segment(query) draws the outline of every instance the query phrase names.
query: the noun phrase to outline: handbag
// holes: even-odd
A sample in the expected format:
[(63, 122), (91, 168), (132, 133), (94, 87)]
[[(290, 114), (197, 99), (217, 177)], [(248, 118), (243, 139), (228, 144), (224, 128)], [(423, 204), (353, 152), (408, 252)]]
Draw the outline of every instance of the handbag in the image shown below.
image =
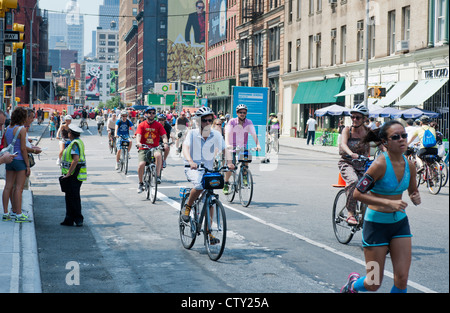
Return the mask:
[(29, 163), (30, 168), (34, 166), (35, 165), (35, 161), (34, 157), (32, 153), (28, 153), (28, 157)]
[(20, 132), (23, 127), (24, 126), (20, 126), (14, 137), (12, 141), (7, 147), (3, 148), (0, 152), (0, 156), (4, 154), (5, 152), (9, 152), (11, 154), (15, 153), (14, 152), (14, 146), (18, 136)]

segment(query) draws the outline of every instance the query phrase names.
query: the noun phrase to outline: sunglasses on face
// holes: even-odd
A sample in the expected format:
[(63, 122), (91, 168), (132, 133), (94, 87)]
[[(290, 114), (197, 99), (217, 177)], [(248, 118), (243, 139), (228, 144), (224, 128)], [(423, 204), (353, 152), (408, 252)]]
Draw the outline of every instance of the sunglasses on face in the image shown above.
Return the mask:
[(157, 113), (153, 111), (149, 111), (151, 112), (147, 112), (147, 114), (152, 114), (153, 115)]
[(206, 123), (212, 123), (213, 121), (213, 119), (201, 119), (201, 122)]
[(244, 111), (238, 111), (237, 114), (245, 114), (248, 112)]
[(354, 120), (354, 119), (356, 120), (360, 120), (363, 118), (360, 116), (351, 116), (351, 119)]
[(409, 134), (405, 133), (400, 134), (402, 135), (396, 134), (390, 137), (391, 140), (396, 141), (401, 139), (399, 138), (405, 139), (409, 136), (407, 135)]
[(204, 9), (204, 6), (197, 6), (198, 9)]

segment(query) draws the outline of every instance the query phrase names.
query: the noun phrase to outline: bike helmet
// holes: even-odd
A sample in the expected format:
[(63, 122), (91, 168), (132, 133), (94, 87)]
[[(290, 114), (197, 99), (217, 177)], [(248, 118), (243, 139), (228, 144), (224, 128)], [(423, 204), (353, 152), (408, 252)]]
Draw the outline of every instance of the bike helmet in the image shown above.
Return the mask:
[(121, 116), (124, 115), (128, 116), (128, 112), (126, 110), (122, 110), (121, 112)]
[(158, 115), (158, 119), (164, 119), (165, 120), (166, 119), (166, 115), (162, 113)]
[(425, 124), (427, 124), (431, 122), (431, 121), (430, 117), (426, 115), (422, 115), (420, 119), (421, 122)]
[(201, 117), (209, 115), (214, 115), (214, 113), (211, 108), (207, 107), (202, 107), (196, 111), (195, 114), (196, 117)]
[(149, 113), (152, 109), (153, 110), (156, 112), (156, 108), (154, 107), (150, 107), (146, 109), (145, 112), (145, 113)]
[(351, 109), (350, 113), (359, 113), (365, 116), (367, 116), (369, 115), (369, 111), (367, 107), (362, 103), (358, 104), (357, 104), (352, 108), (354, 109)]
[(248, 111), (248, 109), (246, 105), (244, 104), (239, 104), (236, 108), (236, 112), (237, 112), (242, 109), (244, 109)]

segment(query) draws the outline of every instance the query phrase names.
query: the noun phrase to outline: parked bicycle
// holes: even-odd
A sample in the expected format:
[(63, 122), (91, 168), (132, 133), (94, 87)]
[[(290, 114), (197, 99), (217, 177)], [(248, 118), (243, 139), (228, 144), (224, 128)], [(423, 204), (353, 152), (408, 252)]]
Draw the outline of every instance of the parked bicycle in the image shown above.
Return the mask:
[(157, 179), (156, 162), (154, 154), (157, 149), (163, 151), (163, 146), (160, 146), (152, 148), (144, 144), (141, 144), (143, 149), (147, 150), (145, 157), (146, 161), (146, 165), (144, 171), (143, 181), (144, 185), (144, 189), (146, 192), (146, 198), (150, 200), (154, 204), (156, 200), (157, 190)]
[(185, 204), (190, 194), (191, 188), (180, 188), (181, 206), (179, 218), (179, 225), (180, 237), (183, 247), (187, 249), (191, 249), (196, 241), (196, 237), (203, 233), (204, 237), (204, 242), (208, 255), (211, 260), (216, 261), (222, 256), (225, 246), (226, 241), (227, 225), (226, 217), (224, 208), (219, 199), (219, 195), (214, 193), (214, 189), (222, 189), (224, 180), (221, 172), (227, 170), (227, 167), (222, 167), (217, 170), (210, 171), (203, 167), (198, 170), (204, 170), (205, 174), (203, 178), (203, 184), (204, 190), (197, 200), (193, 203), (188, 222), (183, 221), (184, 210)]
[(248, 207), (251, 202), (253, 194), (253, 177), (251, 172), (247, 164), (251, 162), (251, 154), (248, 153), (251, 151), (255, 151), (258, 149), (254, 148), (247, 150), (243, 148), (237, 147), (232, 152), (236, 154), (237, 160), (239, 164), (236, 169), (231, 171), (232, 173), (230, 177), (228, 193), (226, 194), (226, 198), (228, 202), (232, 202), (234, 199), (236, 193), (238, 193), (240, 202), (244, 207)]
[(333, 144), (333, 133), (325, 132), (323, 132), (323, 134), (315, 140), (315, 143), (316, 145), (320, 144), (324, 146), (332, 146)]
[[(356, 205), (355, 217), (357, 221), (357, 225), (350, 225), (347, 221), (348, 217), (347, 202), (347, 196), (344, 189), (346, 185), (342, 179), (339, 179), (339, 183), (332, 186), (340, 189), (335, 198), (332, 211), (332, 218), (333, 228), (336, 238), (340, 243), (344, 244), (348, 244), (351, 240), (356, 232), (362, 229), (363, 225), (364, 216), (367, 206), (367, 205), (358, 201)], [(365, 163), (365, 170), (367, 171), (373, 161), (373, 160), (361, 155), (358, 159), (354, 159), (353, 161), (361, 161)]]
[(121, 150), (119, 162), (119, 171), (123, 171), (125, 175), (128, 171), (129, 156), (129, 152), (128, 148), (130, 144), (129, 138), (121, 136), (119, 138), (120, 142)]

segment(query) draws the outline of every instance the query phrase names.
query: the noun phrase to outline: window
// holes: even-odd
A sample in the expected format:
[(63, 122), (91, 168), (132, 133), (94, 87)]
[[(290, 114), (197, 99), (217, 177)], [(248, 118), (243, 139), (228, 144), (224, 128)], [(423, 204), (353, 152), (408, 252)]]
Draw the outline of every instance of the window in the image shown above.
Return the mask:
[(301, 58), (301, 39), (297, 39), (296, 44), (296, 71), (299, 71), (301, 68), (301, 62), (300, 64)]
[[(446, 30), (446, 0), (436, 0), (436, 38), (436, 42), (444, 41), (446, 36), (445, 34)], [(447, 11), (448, 9), (448, 0), (447, 1)], [(448, 11), (447, 13), (447, 19), (448, 17)]]
[(341, 53), (340, 62), (341, 64), (346, 63), (346, 48), (347, 42), (346, 38), (347, 32), (346, 26), (345, 25), (341, 27), (341, 44), (340, 55)]
[(322, 10), (322, 0), (317, 0), (317, 12), (321, 12)]
[(313, 65), (313, 44), (314, 44), (313, 40), (313, 36), (311, 35), (308, 40), (308, 69), (311, 69)]
[(336, 41), (337, 33), (337, 29), (332, 29), (331, 32), (331, 65), (336, 65), (337, 59), (337, 39)]
[(255, 66), (263, 65), (263, 35), (262, 33), (258, 33), (254, 35), (253, 40), (254, 60), (254, 62), (253, 60)]
[(410, 6), (407, 6), (402, 8), (402, 40), (409, 41), (410, 37)]
[(246, 68), (250, 67), (249, 66), (249, 42), (248, 38), (244, 38), (239, 41), (240, 46), (240, 51), (241, 63), (241, 67)]
[(357, 60), (363, 60), (364, 58), (364, 22), (365, 21), (361, 20), (357, 22)]
[(273, 27), (269, 29), (269, 61), (272, 61), (279, 60), (280, 56), (280, 29), (277, 25), (277, 27)]
[(288, 73), (292, 71), (292, 42), (288, 42), (287, 50), (287, 63), (288, 61), (287, 67), (287, 71)]
[(291, 23), (293, 19), (293, 0), (288, 0), (288, 22)]
[(314, 13), (314, 1), (316, 0), (309, 0), (309, 15), (313, 15)]
[(395, 52), (395, 42), (396, 38), (395, 37), (396, 34), (395, 29), (395, 11), (391, 11), (389, 12), (388, 13), (388, 54), (394, 54)]
[(301, 8), (302, 0), (297, 0), (297, 19), (300, 19), (301, 17)]
[(369, 58), (374, 58), (375, 56), (375, 40), (376, 36), (375, 27), (375, 17), (371, 17), (370, 19), (369, 32)]
[(321, 66), (321, 33), (317, 34), (315, 38), (316, 50), (316, 68), (322, 67)]

